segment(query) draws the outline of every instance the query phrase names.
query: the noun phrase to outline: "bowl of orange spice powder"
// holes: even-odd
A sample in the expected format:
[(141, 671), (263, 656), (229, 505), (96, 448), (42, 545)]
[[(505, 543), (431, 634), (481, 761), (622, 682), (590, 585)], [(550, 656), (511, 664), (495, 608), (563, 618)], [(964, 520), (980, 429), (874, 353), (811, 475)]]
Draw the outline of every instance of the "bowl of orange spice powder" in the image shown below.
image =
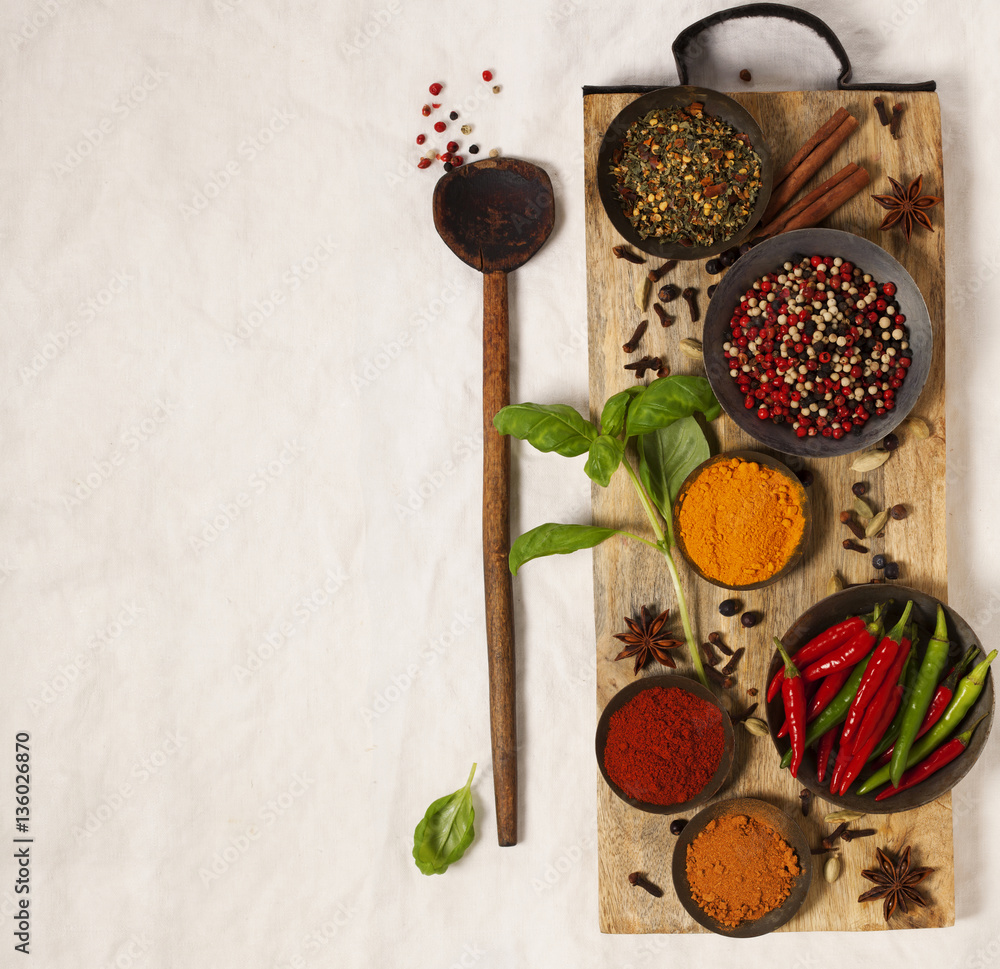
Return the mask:
[(811, 520), (808, 496), (799, 479), (781, 462), (767, 455), (750, 451), (730, 451), (714, 456), (694, 469), (681, 485), (673, 510), (673, 532), (681, 552), (698, 575), (714, 585), (733, 590), (751, 590), (770, 585), (785, 576), (800, 560), (807, 544)]

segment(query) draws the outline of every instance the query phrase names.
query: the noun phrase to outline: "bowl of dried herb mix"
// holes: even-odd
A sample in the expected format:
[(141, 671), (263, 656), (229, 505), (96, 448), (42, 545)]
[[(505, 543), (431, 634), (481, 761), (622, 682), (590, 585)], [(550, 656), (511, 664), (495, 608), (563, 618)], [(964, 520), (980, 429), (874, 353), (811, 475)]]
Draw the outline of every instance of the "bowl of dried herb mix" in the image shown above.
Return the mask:
[(773, 170), (770, 152), (757, 122), (740, 104), (725, 95), (707, 88), (683, 86), (655, 90), (636, 99), (617, 115), (606, 132), (598, 155), (597, 186), (605, 211), (617, 231), (636, 248), (661, 258), (704, 259), (740, 243), (759, 220), (769, 200)]

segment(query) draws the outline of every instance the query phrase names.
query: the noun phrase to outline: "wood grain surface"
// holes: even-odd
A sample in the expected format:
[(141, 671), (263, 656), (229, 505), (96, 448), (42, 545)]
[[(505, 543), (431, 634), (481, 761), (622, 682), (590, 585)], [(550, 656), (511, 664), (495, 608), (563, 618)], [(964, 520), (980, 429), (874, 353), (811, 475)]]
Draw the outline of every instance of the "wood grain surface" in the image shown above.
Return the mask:
[[(917, 229), (908, 245), (900, 230), (878, 231), (883, 212), (868, 195), (889, 193), (888, 176), (908, 181), (923, 173), (925, 193), (942, 194), (943, 181), (939, 103), (935, 93), (883, 93), (889, 105), (900, 100), (905, 108), (899, 141), (879, 124), (871, 100), (878, 92), (829, 91), (733, 94), (759, 121), (779, 167), (841, 105), (860, 121), (860, 127), (803, 189), (808, 192), (850, 161), (865, 166), (873, 184), (830, 217), (824, 224), (865, 236), (886, 248), (910, 272), (925, 298), (934, 327), (934, 359), (924, 391), (913, 412), (930, 423), (932, 438), (918, 442), (901, 433), (902, 445), (883, 468), (863, 476), (850, 471), (851, 456), (803, 461), (783, 457), (794, 469), (809, 467), (816, 477), (811, 489), (815, 526), (802, 564), (774, 587), (740, 595), (746, 607), (761, 612), (763, 621), (750, 631), (718, 613), (718, 602), (727, 595), (683, 569), (685, 590), (699, 639), (719, 630), (730, 647), (748, 647), (725, 703), (735, 711), (746, 708), (749, 688), (761, 690), (761, 716), (771, 635), (781, 635), (797, 616), (825, 594), (828, 577), (835, 568), (847, 583), (866, 581), (874, 575), (870, 558), (841, 548), (846, 532), (836, 515), (851, 502), (850, 485), (864, 477), (876, 510), (903, 501), (911, 514), (872, 542), (872, 551), (883, 551), (902, 566), (901, 581), (945, 600), (947, 593), (945, 525), (945, 352), (944, 203), (931, 210), (934, 233)], [(621, 348), (642, 317), (651, 322), (637, 354), (662, 354), (675, 373), (697, 372), (677, 348), (681, 338), (701, 335), (681, 299), (671, 306), (677, 325), (661, 329), (652, 313), (640, 314), (632, 300), (636, 281), (660, 260), (637, 266), (613, 257), (611, 247), (622, 242), (605, 215), (596, 188), (595, 169), (600, 141), (610, 121), (636, 94), (588, 94), (584, 99), (587, 266), (591, 417), (597, 418), (605, 398), (635, 383)], [(954, 924), (954, 885), (951, 795), (922, 808), (892, 816), (870, 815), (860, 824), (877, 828), (877, 835), (842, 846), (843, 874), (833, 886), (823, 880), (820, 866), (802, 910), (780, 931), (851, 931), (885, 929), (881, 903), (858, 904), (856, 898), (871, 886), (858, 872), (873, 865), (876, 845), (893, 852), (912, 843), (915, 863), (938, 869), (921, 884), (929, 906), (892, 917), (891, 928), (933, 927)], [(642, 813), (617, 799), (597, 773), (600, 928), (608, 933), (705, 932), (688, 917), (674, 896), (670, 875), (674, 836), (668, 831), (672, 817)], [(623, 615), (636, 615), (642, 604), (674, 609), (674, 593), (662, 559), (641, 544), (617, 538), (594, 549), (598, 715), (615, 692), (633, 679), (630, 662), (613, 662)], [(736, 766), (720, 797), (758, 796), (793, 814), (816, 846), (830, 827), (821, 820), (831, 806), (816, 800), (808, 819), (799, 813), (799, 785), (779, 767), (771, 741), (737, 729)], [(618, 475), (608, 489), (592, 486), (594, 523), (647, 533), (648, 525), (628, 483)], [(703, 262), (681, 264), (663, 280), (698, 288), (703, 321), (707, 286), (721, 278), (706, 275)], [(725, 414), (713, 424), (718, 449), (756, 448)], [(626, 875), (638, 869), (666, 890), (662, 900), (630, 887)], [(679, 658), (680, 672), (690, 672), (689, 661)]]

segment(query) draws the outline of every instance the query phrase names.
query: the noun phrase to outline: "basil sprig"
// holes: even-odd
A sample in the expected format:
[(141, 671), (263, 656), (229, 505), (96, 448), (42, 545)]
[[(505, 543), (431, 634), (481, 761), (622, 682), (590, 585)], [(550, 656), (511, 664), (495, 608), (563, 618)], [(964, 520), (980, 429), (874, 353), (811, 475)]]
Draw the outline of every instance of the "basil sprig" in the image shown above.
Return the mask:
[(414, 844), (412, 852), (416, 865), (424, 875), (443, 874), (450, 865), (460, 859), (474, 839), (474, 810), (471, 793), (471, 785), (477, 766), (474, 762), (465, 786), (451, 794), (435, 800), (430, 806), (414, 830)]
[[(498, 431), (525, 440), (541, 451), (556, 451), (565, 456), (589, 455), (583, 470), (598, 486), (607, 487), (615, 473), (624, 467), (652, 526), (655, 541), (618, 529), (590, 525), (547, 523), (522, 534), (512, 545), (509, 558), (511, 572), (515, 574), (524, 563), (538, 557), (591, 548), (615, 535), (629, 536), (662, 552), (676, 590), (679, 612), (697, 676), (708, 685), (671, 549), (674, 544), (671, 507), (686, 476), (709, 456), (709, 445), (695, 415), (702, 414), (706, 420), (714, 420), (722, 411), (706, 377), (679, 375), (661, 378), (644, 387), (633, 387), (609, 397), (601, 412), (600, 425), (586, 420), (574, 408), (564, 405), (517, 404), (500, 409), (493, 422)], [(638, 467), (638, 476), (629, 459), (630, 448), (634, 449)]]

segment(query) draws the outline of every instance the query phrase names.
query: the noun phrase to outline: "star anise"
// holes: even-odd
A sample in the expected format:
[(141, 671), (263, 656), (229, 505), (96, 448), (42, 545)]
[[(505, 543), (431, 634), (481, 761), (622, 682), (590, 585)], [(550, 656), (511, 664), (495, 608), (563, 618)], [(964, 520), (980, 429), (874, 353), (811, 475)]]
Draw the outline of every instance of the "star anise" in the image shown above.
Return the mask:
[(630, 630), (628, 633), (614, 634), (616, 638), (627, 645), (614, 660), (635, 657), (635, 674), (645, 667), (652, 656), (664, 666), (675, 668), (676, 664), (668, 651), (683, 644), (683, 640), (677, 639), (664, 627), (670, 610), (663, 612), (654, 618), (650, 614), (647, 606), (641, 608), (639, 621), (624, 616), (624, 621)]
[(902, 224), (907, 241), (910, 240), (915, 222), (933, 232), (933, 227), (926, 211), (939, 203), (942, 198), (929, 195), (922, 195), (922, 174), (906, 187), (891, 177), (892, 195), (872, 195), (871, 198), (888, 211), (879, 228), (885, 231), (898, 223)]
[(884, 917), (887, 923), (898, 905), (904, 913), (908, 911), (907, 901), (923, 907), (927, 903), (914, 886), (936, 869), (928, 867), (910, 869), (910, 847), (906, 846), (902, 851), (894, 864), (882, 849), (877, 849), (878, 868), (861, 871), (862, 876), (875, 883), (875, 887), (859, 896), (858, 902), (880, 899), (884, 900)]

